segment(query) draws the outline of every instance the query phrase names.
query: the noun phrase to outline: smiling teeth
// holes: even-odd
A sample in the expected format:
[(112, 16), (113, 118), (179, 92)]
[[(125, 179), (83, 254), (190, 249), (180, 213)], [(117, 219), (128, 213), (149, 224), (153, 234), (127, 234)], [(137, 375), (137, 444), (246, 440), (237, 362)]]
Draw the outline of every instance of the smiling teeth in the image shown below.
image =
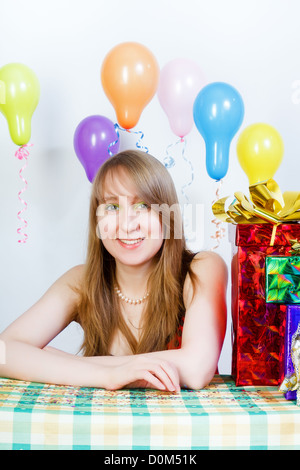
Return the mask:
[(143, 240), (141, 237), (140, 239), (132, 240), (124, 240), (120, 239), (121, 242), (126, 244), (131, 245), (138, 243)]

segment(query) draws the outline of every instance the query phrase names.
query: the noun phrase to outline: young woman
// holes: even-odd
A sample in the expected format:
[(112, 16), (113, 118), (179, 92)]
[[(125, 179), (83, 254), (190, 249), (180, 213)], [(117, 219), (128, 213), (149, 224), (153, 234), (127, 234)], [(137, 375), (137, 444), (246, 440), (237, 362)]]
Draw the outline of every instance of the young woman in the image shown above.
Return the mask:
[[(113, 390), (125, 387), (146, 387), (169, 391), (178, 391), (182, 387), (198, 389), (207, 385), (215, 374), (226, 328), (226, 301), (227, 269), (222, 259), (213, 252), (192, 253), (186, 248), (179, 205), (173, 181), (165, 167), (151, 155), (138, 151), (126, 151), (109, 158), (100, 168), (93, 182), (91, 197), (88, 247), (86, 263), (72, 268), (55, 282), (40, 300), (5, 330), (0, 336), (5, 352), (5, 361), (0, 361), (0, 375), (23, 380), (69, 385), (99, 387)], [(47, 346), (73, 320), (83, 327), (84, 340), (81, 355), (73, 355)]]

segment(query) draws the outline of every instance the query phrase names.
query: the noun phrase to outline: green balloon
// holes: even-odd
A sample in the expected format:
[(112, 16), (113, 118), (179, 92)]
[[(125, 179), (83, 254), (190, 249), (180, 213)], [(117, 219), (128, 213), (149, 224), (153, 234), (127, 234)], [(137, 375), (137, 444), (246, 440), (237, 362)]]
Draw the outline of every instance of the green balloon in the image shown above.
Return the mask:
[(0, 68), (0, 87), (1, 91), (0, 110), (7, 120), (11, 137), (14, 143), (19, 146), (27, 144), (31, 137), (31, 120), (40, 98), (40, 87), (38, 79), (34, 72), (28, 66), (18, 63), (11, 63)]

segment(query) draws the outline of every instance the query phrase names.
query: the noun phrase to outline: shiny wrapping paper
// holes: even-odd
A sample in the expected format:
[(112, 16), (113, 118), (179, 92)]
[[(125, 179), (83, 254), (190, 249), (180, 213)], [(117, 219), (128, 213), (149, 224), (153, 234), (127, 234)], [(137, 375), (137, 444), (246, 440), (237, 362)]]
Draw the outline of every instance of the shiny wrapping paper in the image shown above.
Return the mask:
[(236, 385), (279, 385), (284, 377), (284, 343), (287, 305), (279, 303), (266, 303), (266, 284), (265, 265), (267, 256), (290, 256), (291, 244), (290, 239), (300, 239), (300, 223), (278, 224), (274, 237), (274, 224), (263, 223), (261, 224), (247, 224), (229, 225), (229, 231), (233, 249), (232, 264), (232, 321), (233, 335), (232, 374), (235, 379)]
[(300, 256), (285, 256), (279, 257), (268, 256), (266, 259), (266, 301), (272, 303), (280, 303), (291, 304), (300, 303)]
[(294, 372), (285, 376), (283, 381), (280, 387), (280, 390), (285, 393), (290, 392), (296, 392), (296, 398), (297, 406), (300, 406), (300, 323), (299, 323), (295, 332), (292, 336), (291, 341), (291, 345), (290, 349), (292, 362), (293, 364)]
[[(295, 334), (300, 323), (300, 306), (295, 305), (291, 305), (287, 307), (286, 319), (285, 340), (284, 363), (284, 374), (288, 377), (292, 376), (295, 372), (295, 370), (291, 354), (292, 340), (293, 335)], [(296, 400), (296, 391), (287, 391), (285, 395), (286, 399), (291, 400)]]

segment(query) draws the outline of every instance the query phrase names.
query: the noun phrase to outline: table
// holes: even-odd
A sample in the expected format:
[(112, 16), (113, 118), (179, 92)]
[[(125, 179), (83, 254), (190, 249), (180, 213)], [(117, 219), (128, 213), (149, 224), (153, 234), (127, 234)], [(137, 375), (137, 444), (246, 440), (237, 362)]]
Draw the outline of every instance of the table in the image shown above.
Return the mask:
[(300, 409), (295, 402), (287, 401), (277, 387), (257, 386), (237, 387), (231, 376), (216, 375), (209, 386), (199, 391), (185, 389), (178, 393), (162, 392), (154, 390), (124, 389), (117, 391), (108, 391), (101, 389), (51, 385), (0, 378), (0, 449), (63, 450), (104, 450), (129, 450), (133, 449), (180, 450), (214, 449), (218, 450), (241, 449), (300, 449)]

